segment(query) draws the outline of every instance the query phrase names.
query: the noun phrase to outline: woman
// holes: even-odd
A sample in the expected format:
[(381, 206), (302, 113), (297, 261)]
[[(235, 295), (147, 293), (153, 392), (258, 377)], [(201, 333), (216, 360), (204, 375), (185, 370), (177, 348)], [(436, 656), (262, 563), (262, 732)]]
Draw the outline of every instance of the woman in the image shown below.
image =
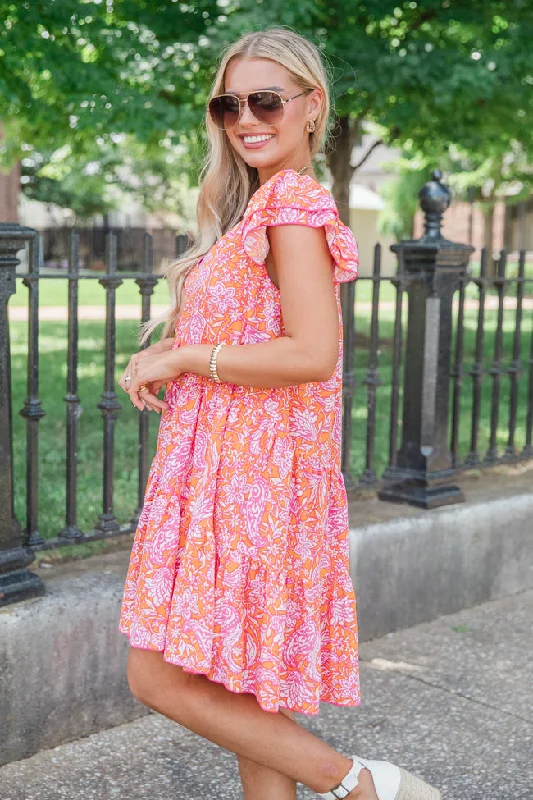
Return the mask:
[[(224, 52), (213, 86), (206, 120), (210, 149), (198, 201), (199, 236), (195, 246), (166, 273), (175, 304), (166, 318), (153, 320), (142, 329), (144, 338), (162, 320), (165, 324), (161, 341), (132, 357), (119, 383), (137, 408), (162, 412), (157, 446), (132, 551), (121, 611), (120, 630), (129, 636), (128, 679), (132, 692), (142, 703), (236, 754), (246, 800), (294, 800), (298, 781), (328, 799), (399, 800), (439, 798), (438, 792), (394, 765), (342, 755), (294, 722), (294, 712), (317, 714), (320, 700), (351, 707), (360, 704), (355, 599), (349, 573), (347, 500), (340, 467), (342, 364), (342, 325), (339, 286), (357, 275), (357, 249), (351, 230), (340, 222), (332, 195), (316, 181), (311, 162), (325, 142), (329, 110), (327, 79), (318, 50), (306, 39), (283, 27), (245, 35)], [(165, 400), (157, 397), (165, 384)]]

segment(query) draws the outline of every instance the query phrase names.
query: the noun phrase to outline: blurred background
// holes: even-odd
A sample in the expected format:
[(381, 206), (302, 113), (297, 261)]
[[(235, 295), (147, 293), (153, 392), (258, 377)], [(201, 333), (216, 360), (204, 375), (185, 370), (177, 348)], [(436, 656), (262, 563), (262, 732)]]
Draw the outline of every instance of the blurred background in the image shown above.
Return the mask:
[(118, 269), (134, 268), (135, 239), (146, 229), (157, 233), (154, 245), (156, 268), (174, 255), (174, 232), (186, 235), (195, 229), (196, 182), (205, 147), (204, 108), (221, 48), (243, 32), (285, 24), (307, 36), (321, 48), (330, 72), (334, 107), (329, 148), (317, 165), (321, 179), (333, 192), (343, 219), (353, 227), (360, 245), (363, 274), (370, 274), (374, 242), (383, 243), (383, 270), (391, 273), (395, 263), (387, 245), (399, 238), (421, 233), (416, 210), (417, 192), (433, 166), (439, 166), (454, 191), (454, 205), (447, 215), (443, 234), (453, 240), (494, 249), (533, 249), (531, 241), (532, 56), (533, 16), (523, 0), (455, 2), (451, 0), (346, 2), (219, 1), (186, 3), (169, 0), (50, 0), (46, 3), (0, 1), (0, 107), (1, 135), (0, 217), (44, 231), (44, 264), (58, 269), (66, 266), (68, 232), (74, 225), (82, 231), (81, 267), (103, 269), (105, 233), (118, 231)]

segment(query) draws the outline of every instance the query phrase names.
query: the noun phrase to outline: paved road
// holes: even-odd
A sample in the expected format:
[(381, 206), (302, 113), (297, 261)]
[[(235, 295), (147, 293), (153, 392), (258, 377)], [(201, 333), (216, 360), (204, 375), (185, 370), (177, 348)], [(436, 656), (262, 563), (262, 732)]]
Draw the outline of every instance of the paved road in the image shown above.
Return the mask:
[[(441, 787), (445, 800), (533, 800), (533, 696), (532, 643), (533, 595), (532, 591), (491, 602), (362, 644), (361, 649), (362, 705), (353, 711), (324, 705), (319, 717), (298, 720), (346, 753), (393, 760)], [(6, 800), (239, 800), (241, 796), (234, 757), (154, 713), (137, 720), (0, 768), (0, 799)], [(316, 795), (301, 788), (298, 800), (311, 800)]]

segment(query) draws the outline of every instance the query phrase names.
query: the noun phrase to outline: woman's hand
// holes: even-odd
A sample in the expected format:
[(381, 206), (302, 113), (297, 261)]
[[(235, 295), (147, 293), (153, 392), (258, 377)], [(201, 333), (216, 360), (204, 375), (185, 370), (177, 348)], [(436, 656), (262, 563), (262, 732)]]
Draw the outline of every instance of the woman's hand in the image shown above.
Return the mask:
[[(138, 370), (138, 366), (139, 362), (148, 357), (162, 354), (172, 350), (172, 347), (175, 341), (175, 337), (168, 337), (132, 355), (127, 366), (118, 382), (121, 388), (129, 395), (134, 375)], [(134, 403), (134, 405), (142, 410), (147, 407), (151, 410), (161, 411), (169, 406), (166, 403), (158, 399), (157, 395), (166, 382), (166, 379), (150, 381), (150, 392), (142, 392), (143, 402), (141, 406)], [(139, 381), (142, 384), (148, 381)]]
[[(157, 394), (162, 386), (175, 379), (182, 373), (178, 363), (178, 350), (172, 350), (167, 352), (161, 352), (148, 357), (134, 359), (131, 373), (127, 374), (124, 379), (124, 389), (129, 395), (134, 406), (141, 410), (147, 407), (156, 411), (160, 411), (168, 408), (168, 404), (163, 400), (158, 399)], [(139, 391), (139, 387), (144, 386), (148, 388)], [(131, 380), (126, 380), (127, 376)], [(122, 378), (120, 383), (122, 387)]]

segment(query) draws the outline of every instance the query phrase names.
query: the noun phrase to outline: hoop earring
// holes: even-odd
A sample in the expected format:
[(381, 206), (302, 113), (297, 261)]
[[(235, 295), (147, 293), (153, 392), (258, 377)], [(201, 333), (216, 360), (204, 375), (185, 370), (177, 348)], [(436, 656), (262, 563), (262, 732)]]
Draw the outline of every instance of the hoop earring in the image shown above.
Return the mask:
[(313, 120), (309, 120), (306, 127), (306, 130), (311, 133), (314, 132), (315, 128), (315, 121)]

